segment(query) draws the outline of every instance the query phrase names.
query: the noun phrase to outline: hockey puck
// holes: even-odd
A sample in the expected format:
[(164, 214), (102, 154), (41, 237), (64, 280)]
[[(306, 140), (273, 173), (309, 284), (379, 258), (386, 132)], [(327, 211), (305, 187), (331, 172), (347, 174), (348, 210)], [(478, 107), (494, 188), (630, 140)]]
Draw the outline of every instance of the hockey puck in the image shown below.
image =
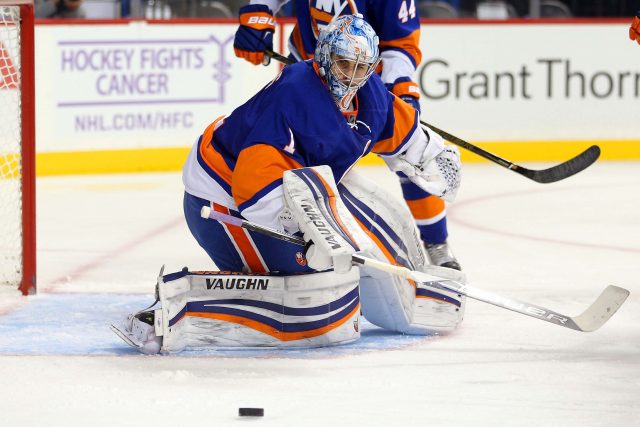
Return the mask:
[(248, 417), (260, 417), (264, 416), (264, 409), (262, 408), (239, 408), (239, 416)]

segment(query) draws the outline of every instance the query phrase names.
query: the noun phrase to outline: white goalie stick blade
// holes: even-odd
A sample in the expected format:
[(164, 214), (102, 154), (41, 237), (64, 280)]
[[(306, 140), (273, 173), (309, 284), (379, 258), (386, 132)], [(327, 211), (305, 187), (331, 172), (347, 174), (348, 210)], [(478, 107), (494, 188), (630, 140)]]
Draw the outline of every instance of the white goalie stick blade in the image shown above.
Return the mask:
[[(471, 287), (455, 281), (418, 271), (414, 271), (404, 267), (383, 262), (356, 254), (352, 258), (352, 262), (357, 265), (364, 265), (402, 277), (426, 283), (430, 286), (458, 293), (467, 297), (519, 313), (560, 326), (583, 332), (590, 332), (598, 329), (611, 318), (629, 296), (629, 290), (615, 286), (608, 286), (595, 301), (581, 314), (575, 317), (567, 316), (543, 307), (498, 295), (487, 291)], [(304, 246), (305, 242), (302, 238), (294, 236), (238, 218), (213, 211), (205, 205), (200, 212), (202, 217), (235, 225), (283, 240)]]
[[(622, 305), (629, 295), (628, 290), (615, 286), (607, 286), (597, 299), (581, 314), (573, 317), (559, 313), (544, 307), (495, 294), (487, 291), (474, 288), (452, 281), (440, 280), (436, 282), (428, 282), (428, 285), (438, 288), (458, 292), (470, 298), (481, 301), (558, 325), (578, 331), (585, 332), (595, 331), (605, 324)], [(433, 276), (425, 275), (433, 281)], [(413, 275), (416, 280), (418, 275)]]
[(140, 350), (143, 346), (142, 344), (136, 343), (130, 339), (130, 337), (123, 331), (113, 324), (110, 324), (110, 329), (126, 343), (132, 347), (138, 350)]

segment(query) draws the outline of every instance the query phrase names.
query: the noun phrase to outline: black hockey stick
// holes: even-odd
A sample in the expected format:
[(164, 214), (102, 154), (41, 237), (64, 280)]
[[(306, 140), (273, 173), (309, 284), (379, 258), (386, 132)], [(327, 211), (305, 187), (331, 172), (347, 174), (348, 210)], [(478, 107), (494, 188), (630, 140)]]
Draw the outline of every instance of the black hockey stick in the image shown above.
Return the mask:
[(529, 169), (513, 163), (474, 145), (428, 123), (421, 121), (421, 124), (428, 127), (438, 134), (444, 139), (451, 142), (499, 165), (539, 183), (550, 183), (562, 180), (578, 173), (587, 168), (597, 160), (600, 154), (600, 148), (596, 145), (591, 146), (586, 150), (574, 157), (562, 163), (547, 169), (539, 170)]
[[(418, 271), (414, 271), (404, 267), (390, 264), (366, 257), (354, 254), (352, 258), (352, 263), (366, 266), (419, 282), (426, 283), (430, 286), (464, 295), (470, 298), (487, 303), (522, 314), (560, 326), (583, 332), (595, 331), (608, 321), (630, 295), (628, 290), (615, 286), (607, 286), (597, 299), (582, 314), (573, 317), (558, 313), (547, 308), (505, 297), (465, 285), (459, 282)], [(302, 238), (294, 236), (235, 217), (214, 211), (209, 206), (203, 206), (201, 216), (206, 219), (211, 219), (250, 230), (292, 243), (304, 246), (305, 242)]]
[[(578, 173), (587, 168), (597, 160), (600, 154), (600, 149), (597, 145), (593, 145), (583, 152), (572, 158), (562, 163), (547, 169), (541, 170), (537, 170), (529, 169), (511, 162), (468, 142), (461, 139), (424, 121), (419, 121), (423, 126), (427, 126), (446, 140), (458, 146), (468, 150), (490, 161), (515, 172), (523, 176), (539, 183), (550, 183), (562, 180)], [(288, 65), (295, 63), (296, 61), (270, 50), (266, 50), (265, 54), (274, 59)]]

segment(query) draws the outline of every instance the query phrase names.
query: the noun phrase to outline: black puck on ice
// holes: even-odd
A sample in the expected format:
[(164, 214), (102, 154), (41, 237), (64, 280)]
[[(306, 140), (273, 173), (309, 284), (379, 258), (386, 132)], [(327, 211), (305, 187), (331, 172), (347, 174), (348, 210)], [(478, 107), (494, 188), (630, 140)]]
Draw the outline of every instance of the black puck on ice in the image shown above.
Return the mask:
[(260, 417), (264, 416), (264, 409), (262, 408), (239, 408), (239, 416), (254, 417)]

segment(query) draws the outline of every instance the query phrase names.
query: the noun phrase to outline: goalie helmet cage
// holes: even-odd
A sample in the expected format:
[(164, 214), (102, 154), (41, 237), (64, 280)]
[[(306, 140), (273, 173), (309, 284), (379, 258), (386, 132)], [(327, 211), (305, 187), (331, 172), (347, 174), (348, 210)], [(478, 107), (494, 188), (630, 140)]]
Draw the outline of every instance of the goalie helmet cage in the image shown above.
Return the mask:
[(0, 0), (0, 286), (15, 286), (25, 295), (35, 293), (36, 288), (35, 183), (35, 111), (34, 46), (34, 0)]

